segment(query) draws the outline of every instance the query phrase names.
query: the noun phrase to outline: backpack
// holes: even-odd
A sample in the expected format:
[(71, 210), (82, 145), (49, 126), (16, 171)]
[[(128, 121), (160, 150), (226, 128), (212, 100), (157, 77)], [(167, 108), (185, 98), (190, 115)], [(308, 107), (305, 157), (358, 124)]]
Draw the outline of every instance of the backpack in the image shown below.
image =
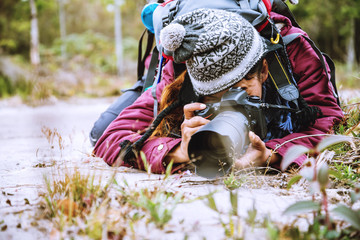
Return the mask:
[[(118, 114), (127, 106), (131, 105), (142, 92), (151, 87), (154, 100), (154, 118), (156, 117), (157, 111), (156, 86), (161, 79), (162, 67), (166, 61), (159, 40), (160, 30), (168, 24), (176, 17), (199, 8), (208, 8), (223, 9), (238, 13), (250, 22), (260, 32), (258, 33), (273, 44), (273, 50), (267, 58), (269, 65), (269, 70), (273, 78), (273, 82), (280, 96), (287, 101), (292, 102), (294, 107), (298, 107), (299, 92), (296, 86), (296, 82), (291, 71), (291, 66), (286, 51), (286, 45), (290, 43), (300, 35), (298, 34), (293, 34), (283, 37), (280, 34), (274, 23), (270, 20), (269, 15), (271, 11), (278, 13), (290, 19), (294, 27), (300, 27), (287, 5), (281, 0), (218, 0), (214, 1), (202, 0), (173, 0), (161, 1), (146, 5), (143, 10), (141, 15), (144, 25), (147, 27), (139, 40), (138, 55), (138, 67), (137, 69), (138, 81), (132, 89), (126, 91), (127, 96), (122, 95), (110, 108), (103, 113), (101, 117), (104, 120), (98, 120), (90, 134), (92, 143), (95, 144), (97, 140), (110, 122), (117, 117), (115, 114), (105, 114), (108, 110), (112, 112), (116, 111)], [(340, 105), (335, 82), (335, 67), (333, 62), (327, 55), (322, 53), (309, 38), (303, 36), (311, 45), (321, 60), (324, 69), (326, 69), (326, 62), (330, 69), (331, 77), (327, 75), (333, 87), (333, 93)], [(185, 68), (185, 64), (174, 64), (174, 72), (176, 78)], [(145, 75), (145, 60), (152, 53), (149, 69)], [(144, 41), (147, 36), (145, 52), (143, 49)], [(95, 126), (97, 124), (96, 133), (94, 133)]]
[[(297, 101), (299, 97), (299, 93), (296, 86), (296, 82), (292, 73), (292, 68), (286, 52), (286, 46), (301, 34), (293, 34), (283, 37), (280, 35), (279, 31), (269, 17), (271, 10), (289, 18), (295, 27), (300, 27), (287, 5), (281, 0), (219, 0), (215, 1), (201, 0), (194, 1), (190, 0), (168, 0), (155, 8), (152, 18), (152, 30), (154, 33), (156, 46), (152, 57), (154, 61), (150, 66), (145, 83), (144, 90), (152, 86), (154, 101), (157, 102), (155, 92), (157, 83), (161, 80), (161, 70), (164, 60), (164, 56), (172, 55), (163, 50), (159, 38), (161, 29), (169, 24), (176, 17), (200, 8), (205, 8), (222, 9), (237, 13), (246, 19), (257, 29), (261, 36), (269, 41), (272, 49), (270, 54), (268, 54), (267, 58), (269, 65), (269, 70), (272, 81), (280, 96), (287, 101), (293, 102), (296, 107), (298, 106)], [(312, 40), (305, 36), (303, 36), (310, 44), (317, 54), (322, 63), (324, 69), (326, 69), (326, 63), (330, 67), (331, 77), (327, 76), (333, 87), (333, 93), (340, 105), (335, 82), (335, 67), (333, 62), (327, 55), (322, 53), (315, 45)], [(151, 69), (154, 65), (158, 65), (157, 73), (154, 81), (155, 69)], [(158, 63), (158, 52), (161, 52), (159, 64), (154, 64), (154, 62)], [(175, 67), (175, 73), (179, 72)]]

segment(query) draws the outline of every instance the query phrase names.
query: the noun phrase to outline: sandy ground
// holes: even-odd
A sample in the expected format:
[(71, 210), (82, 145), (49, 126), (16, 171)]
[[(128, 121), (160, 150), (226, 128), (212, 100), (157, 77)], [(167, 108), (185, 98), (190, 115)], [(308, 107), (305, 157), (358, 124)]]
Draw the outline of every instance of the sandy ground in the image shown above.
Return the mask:
[[(113, 169), (105, 164), (101, 159), (88, 157), (92, 149), (88, 139), (88, 134), (94, 122), (98, 117), (109, 105), (113, 99), (73, 99), (69, 102), (57, 101), (55, 104), (37, 107), (31, 107), (9, 102), (0, 102), (0, 109), (0, 219), (7, 228), (0, 232), (0, 239), (49, 239), (52, 226), (47, 222), (34, 222), (33, 215), (38, 210), (41, 194), (45, 192), (44, 175), (63, 174), (67, 169), (78, 167), (84, 172), (95, 171), (106, 179), (111, 176)], [(296, 186), (289, 191), (280, 187), (274, 187), (268, 184), (267, 176), (260, 176), (249, 178), (249, 183), (239, 189), (239, 214), (245, 218), (248, 210), (256, 206), (259, 219), (268, 216), (283, 223), (290, 222), (290, 218), (282, 215), (283, 210), (292, 203), (299, 200), (310, 199), (310, 195), (300, 186)], [(225, 239), (223, 227), (219, 224), (218, 215), (202, 201), (195, 201), (190, 203), (178, 204), (169, 225), (172, 230), (161, 235), (156, 231), (141, 232), (146, 239), (184, 239), (185, 234), (191, 239)], [(212, 182), (198, 176), (188, 175), (176, 180), (180, 176), (174, 175), (174, 184), (172, 188), (185, 193), (191, 197), (203, 196), (214, 190), (218, 191), (215, 195), (215, 200), (224, 211), (230, 211), (230, 204), (228, 192), (220, 181)], [(148, 186), (157, 182), (161, 175), (151, 175), (138, 171), (131, 171), (121, 168), (115, 177), (119, 179), (125, 179), (131, 184)], [(42, 129), (50, 129), (59, 133), (63, 141), (61, 150), (56, 142), (53, 148), (42, 132)], [(246, 228), (245, 233), (246, 239), (266, 239), (265, 230)], [(336, 198), (338, 194), (335, 190), (332, 195)]]

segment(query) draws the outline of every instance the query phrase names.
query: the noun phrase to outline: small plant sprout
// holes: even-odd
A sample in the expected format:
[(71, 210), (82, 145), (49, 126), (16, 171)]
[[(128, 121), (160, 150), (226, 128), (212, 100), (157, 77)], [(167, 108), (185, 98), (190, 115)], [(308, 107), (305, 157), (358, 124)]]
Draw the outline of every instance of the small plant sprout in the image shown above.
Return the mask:
[[(308, 212), (313, 212), (314, 216), (314, 222), (312, 226), (309, 226), (309, 230), (314, 231), (314, 233), (317, 237), (321, 236), (327, 238), (337, 234), (334, 228), (334, 223), (330, 218), (330, 213), (328, 203), (328, 198), (326, 190), (328, 186), (330, 170), (326, 162), (323, 158), (325, 154), (321, 154), (325, 149), (335, 144), (338, 144), (344, 142), (351, 142), (352, 138), (345, 136), (329, 136), (331, 137), (324, 138), (315, 148), (311, 149), (301, 146), (294, 146), (288, 150), (288, 152), (284, 157), (281, 167), (283, 171), (296, 159), (307, 152), (309, 157), (302, 165), (298, 176), (296, 176), (289, 181), (290, 186), (304, 177), (310, 184), (310, 192), (312, 195), (312, 200), (306, 201), (300, 201), (288, 207), (284, 212), (285, 215), (289, 215), (300, 214)], [(352, 209), (345, 206), (339, 206), (332, 211), (346, 220), (356, 229), (360, 229), (360, 213), (352, 210)], [(315, 194), (320, 192), (322, 199), (320, 203), (315, 201)], [(318, 231), (313, 227), (317, 224), (325, 229)], [(353, 198), (358, 201), (356, 193)], [(323, 209), (324, 215), (321, 214)]]
[[(218, 213), (218, 219), (220, 223), (224, 230), (224, 233), (227, 239), (242, 239), (244, 234), (243, 228), (240, 217), (237, 212), (238, 208), (238, 205), (237, 190), (229, 190), (230, 194), (231, 211), (227, 212), (227, 213), (220, 210), (217, 205), (215, 200), (214, 195), (217, 192), (212, 192), (204, 196), (205, 202), (206, 205), (211, 209), (217, 213)], [(228, 221), (226, 217), (225, 219), (224, 216), (228, 215)], [(233, 193), (236, 192), (236, 194)]]
[[(215, 200), (214, 195), (217, 192), (211, 192), (205, 196), (205, 203), (209, 208), (218, 213), (218, 218), (224, 230), (225, 236), (229, 239), (242, 239), (244, 235), (243, 227), (242, 224), (241, 219), (238, 213), (238, 206), (239, 208), (238, 199), (238, 188), (240, 188), (245, 181), (244, 177), (237, 178), (234, 174), (234, 172), (231, 172), (230, 175), (223, 180), (225, 187), (229, 193), (229, 197), (231, 208), (229, 212), (222, 212), (218, 207)], [(224, 215), (228, 217), (229, 218), (224, 218)]]
[(147, 162), (145, 153), (142, 150), (140, 153), (140, 157), (142, 161), (144, 168), (148, 175), (149, 177), (151, 174), (151, 166), (152, 168), (151, 164), (150, 164)]
[(157, 185), (153, 187), (149, 187), (137, 189), (132, 189), (124, 179), (124, 186), (120, 186), (117, 182), (119, 192), (121, 193), (120, 197), (121, 201), (125, 202), (137, 209), (137, 216), (146, 214), (145, 216), (149, 222), (153, 222), (158, 229), (163, 229), (166, 224), (172, 219), (172, 214), (178, 203), (182, 202), (184, 197), (181, 193), (175, 193), (168, 191), (164, 190), (163, 186)]
[(290, 148), (285, 155), (282, 161), (281, 166), (281, 170), (284, 171), (289, 167), (292, 162), (293, 162), (299, 157), (304, 154), (308, 153), (309, 157), (315, 159), (319, 157), (320, 153), (326, 149), (327, 148), (336, 144), (342, 143), (345, 142), (352, 142), (352, 138), (347, 136), (337, 135), (333, 135), (323, 139), (316, 147), (311, 149), (304, 146), (298, 145), (296, 145)]
[(154, 223), (157, 228), (163, 229), (168, 222), (172, 219), (172, 214), (176, 207), (179, 203), (183, 202), (184, 196), (182, 193), (170, 191), (168, 185), (169, 176), (170, 176), (173, 164), (172, 160), (168, 165), (163, 179), (153, 186), (150, 186), (142, 188), (137, 188), (133, 189), (125, 179), (122, 186), (115, 181), (115, 185), (117, 186), (120, 193), (119, 199), (124, 202), (129, 204), (137, 210), (137, 216), (144, 215), (147, 221)]
[(235, 177), (234, 172), (231, 172), (231, 173), (228, 177), (224, 178), (224, 183), (226, 188), (231, 191), (237, 189), (243, 185), (245, 181), (245, 177), (241, 176), (240, 178)]
[(88, 175), (81, 174), (76, 168), (74, 172), (66, 172), (64, 176), (59, 179), (48, 180), (50, 179), (48, 177), (44, 176), (45, 183), (47, 188), (47, 192), (44, 196), (44, 200), (43, 204), (44, 208), (44, 214), (55, 223), (55, 227), (60, 231), (63, 231), (65, 227), (72, 225), (76, 225), (80, 222), (85, 222), (89, 215), (103, 205), (108, 202), (108, 198), (109, 184), (103, 187), (99, 184), (95, 184), (95, 175), (86, 174)]

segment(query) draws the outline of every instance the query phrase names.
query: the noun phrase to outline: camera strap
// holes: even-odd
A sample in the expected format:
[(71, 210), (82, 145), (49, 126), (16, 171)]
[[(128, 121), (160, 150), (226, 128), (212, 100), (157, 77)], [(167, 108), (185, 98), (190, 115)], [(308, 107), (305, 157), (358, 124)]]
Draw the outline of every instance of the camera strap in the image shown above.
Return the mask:
[(268, 55), (267, 59), (269, 66), (269, 77), (274, 86), (281, 97), (285, 100), (295, 102), (297, 107), (297, 100), (299, 97), (299, 91), (298, 91), (295, 79), (293, 78), (293, 74), (290, 73), (288, 67), (283, 64), (284, 60), (279, 52), (283, 50), (281, 49), (270, 52)]

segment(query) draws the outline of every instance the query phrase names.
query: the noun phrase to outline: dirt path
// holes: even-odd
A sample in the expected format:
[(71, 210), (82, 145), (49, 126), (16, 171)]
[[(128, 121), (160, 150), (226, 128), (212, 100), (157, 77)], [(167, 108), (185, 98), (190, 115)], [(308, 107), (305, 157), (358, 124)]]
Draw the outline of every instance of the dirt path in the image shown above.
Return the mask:
[[(53, 105), (33, 108), (21, 105), (13, 107), (3, 103), (0, 107), (0, 222), (2, 229), (0, 233), (0, 239), (41, 239), (58, 238), (52, 233), (53, 226), (47, 221), (35, 221), (33, 216), (38, 209), (42, 196), (46, 190), (43, 176), (62, 175), (68, 169), (79, 167), (83, 173), (94, 171), (106, 179), (110, 177), (113, 169), (109, 167), (100, 159), (88, 157), (92, 148), (88, 140), (88, 134), (94, 122), (98, 118), (99, 114), (107, 108), (112, 100), (106, 99), (80, 99), (69, 102), (58, 102)], [(257, 218), (268, 216), (281, 222), (288, 222), (290, 218), (282, 216), (282, 211), (292, 203), (299, 200), (310, 199), (310, 195), (300, 186), (296, 186), (290, 192), (280, 187), (285, 185), (283, 181), (273, 182), (271, 186), (266, 176), (251, 176), (246, 179), (247, 183), (239, 190), (239, 214), (245, 218), (249, 215), (247, 211), (256, 206), (258, 213)], [(224, 229), (219, 222), (218, 214), (205, 205), (205, 201), (200, 200), (177, 205), (169, 225), (170, 230), (160, 237), (159, 232), (146, 229), (139, 230), (139, 236), (144, 236), (148, 239), (183, 239), (187, 235), (191, 239), (224, 239)], [(229, 194), (220, 181), (210, 182), (201, 177), (185, 175), (180, 180), (178, 175), (173, 175), (174, 183), (172, 188), (185, 193), (191, 198), (203, 196), (217, 189), (215, 200), (223, 211), (229, 212), (230, 206)], [(157, 175), (148, 176), (145, 172), (127, 171), (121, 168), (115, 177), (121, 181), (124, 177), (131, 185), (148, 186), (156, 183), (161, 176)], [(246, 227), (245, 232), (246, 239), (252, 239), (253, 234), (258, 239), (264, 239), (266, 235), (264, 229), (252, 230)], [(46, 131), (58, 132), (61, 137), (61, 144), (56, 137), (49, 141), (45, 136)], [(338, 194), (334, 191), (334, 198)]]
[[(41, 194), (45, 191), (43, 175), (52, 175), (55, 169), (61, 169), (81, 163), (91, 150), (87, 137), (92, 125), (99, 115), (109, 104), (112, 100), (72, 100), (71, 103), (63, 102), (58, 102), (54, 105), (44, 106), (34, 108), (22, 105), (12, 107), (3, 102), (0, 111), (0, 187), (1, 191), (0, 200), (0, 218), (7, 226), (7, 230), (0, 232), (0, 239), (46, 239), (50, 227), (44, 226), (46, 231), (40, 231), (32, 226), (36, 225), (31, 218), (41, 199)], [(42, 131), (51, 130), (56, 130), (62, 136), (64, 149), (60, 150), (55, 138), (53, 144), (49, 143)], [(84, 164), (84, 169), (89, 169), (94, 166)], [(106, 167), (103, 163), (99, 161), (99, 166)]]

